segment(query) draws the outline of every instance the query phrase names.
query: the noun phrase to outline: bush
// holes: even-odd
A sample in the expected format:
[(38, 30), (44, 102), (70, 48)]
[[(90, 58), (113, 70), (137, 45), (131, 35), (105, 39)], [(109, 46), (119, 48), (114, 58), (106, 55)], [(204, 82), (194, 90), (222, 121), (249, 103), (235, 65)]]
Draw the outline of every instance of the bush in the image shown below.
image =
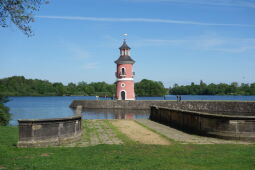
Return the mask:
[(9, 121), (11, 117), (10, 113), (9, 112), (9, 108), (3, 105), (5, 104), (2, 104), (8, 101), (8, 99), (6, 97), (0, 96), (0, 126), (4, 126), (8, 125)]

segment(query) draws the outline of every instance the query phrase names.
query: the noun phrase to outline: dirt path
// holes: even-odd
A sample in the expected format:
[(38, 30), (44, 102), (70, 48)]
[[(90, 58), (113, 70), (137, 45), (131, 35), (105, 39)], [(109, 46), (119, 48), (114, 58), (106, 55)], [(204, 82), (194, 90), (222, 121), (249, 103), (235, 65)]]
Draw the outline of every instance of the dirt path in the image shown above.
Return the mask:
[(170, 143), (168, 140), (153, 132), (140, 125), (134, 121), (132, 120), (112, 120), (111, 123), (120, 130), (120, 131), (131, 139), (138, 142), (145, 144), (154, 144), (165, 145), (169, 145)]
[(137, 119), (136, 121), (151, 129), (152, 129), (158, 133), (163, 135), (170, 139), (180, 142), (184, 144), (188, 143), (199, 144), (248, 144), (250, 143), (240, 141), (236, 141), (226, 140), (214, 138), (200, 136), (186, 133), (176, 129), (172, 128), (168, 126), (163, 125), (153, 121), (145, 119)]

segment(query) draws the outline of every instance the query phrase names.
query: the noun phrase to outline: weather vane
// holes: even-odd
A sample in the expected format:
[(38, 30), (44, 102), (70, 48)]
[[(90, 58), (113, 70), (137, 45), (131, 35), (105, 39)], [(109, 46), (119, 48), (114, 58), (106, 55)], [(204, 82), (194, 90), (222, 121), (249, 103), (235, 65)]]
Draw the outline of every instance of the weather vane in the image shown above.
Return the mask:
[(123, 34), (124, 40), (125, 41), (128, 35), (129, 34), (125, 33)]

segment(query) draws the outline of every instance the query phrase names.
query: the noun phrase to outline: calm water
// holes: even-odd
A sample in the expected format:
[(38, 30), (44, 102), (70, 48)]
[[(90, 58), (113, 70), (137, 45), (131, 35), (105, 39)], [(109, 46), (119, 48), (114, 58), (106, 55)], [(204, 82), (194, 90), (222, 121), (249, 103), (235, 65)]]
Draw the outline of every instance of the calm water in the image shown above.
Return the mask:
[[(10, 109), (11, 114), (12, 112), (12, 120), (10, 121), (10, 125), (17, 125), (17, 119), (33, 119), (52, 118), (56, 118), (72, 116), (76, 113), (68, 107), (73, 100), (94, 100), (97, 98), (93, 96), (62, 96), (60, 97), (10, 97), (10, 101), (6, 104)], [(86, 119), (129, 119), (136, 118), (134, 119), (144, 118), (148, 118), (150, 112), (146, 111), (134, 111), (112, 110), (105, 110), (86, 110), (82, 112), (83, 118)], [(255, 96), (201, 96), (183, 95), (181, 100), (234, 100), (251, 101), (255, 101)], [(164, 97), (138, 97), (137, 100), (164, 100)], [(165, 96), (165, 100), (176, 100), (176, 96), (170, 95)], [(100, 100), (110, 100), (110, 98), (100, 98)]]

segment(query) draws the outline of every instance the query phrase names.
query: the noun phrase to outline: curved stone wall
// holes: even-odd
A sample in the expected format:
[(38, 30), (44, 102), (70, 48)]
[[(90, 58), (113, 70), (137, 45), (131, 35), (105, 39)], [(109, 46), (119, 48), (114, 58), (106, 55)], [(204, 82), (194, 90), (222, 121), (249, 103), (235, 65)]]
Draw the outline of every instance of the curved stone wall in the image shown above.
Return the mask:
[[(220, 138), (229, 139), (240, 140), (255, 141), (255, 116), (229, 115), (220, 114), (204, 113), (206, 112), (189, 111), (185, 110), (168, 108), (162, 107), (152, 106), (151, 109), (150, 119), (154, 121), (160, 122), (186, 131), (196, 133), (201, 135), (212, 136)], [(231, 113), (231, 109), (227, 111)]]
[(82, 132), (81, 125), (82, 121), (81, 116), (76, 116), (74, 117), (64, 118), (48, 119), (26, 120), (18, 120), (19, 126), (19, 140), (17, 146), (20, 147), (39, 147), (54, 146), (63, 144), (68, 143), (79, 140), (81, 137)]

